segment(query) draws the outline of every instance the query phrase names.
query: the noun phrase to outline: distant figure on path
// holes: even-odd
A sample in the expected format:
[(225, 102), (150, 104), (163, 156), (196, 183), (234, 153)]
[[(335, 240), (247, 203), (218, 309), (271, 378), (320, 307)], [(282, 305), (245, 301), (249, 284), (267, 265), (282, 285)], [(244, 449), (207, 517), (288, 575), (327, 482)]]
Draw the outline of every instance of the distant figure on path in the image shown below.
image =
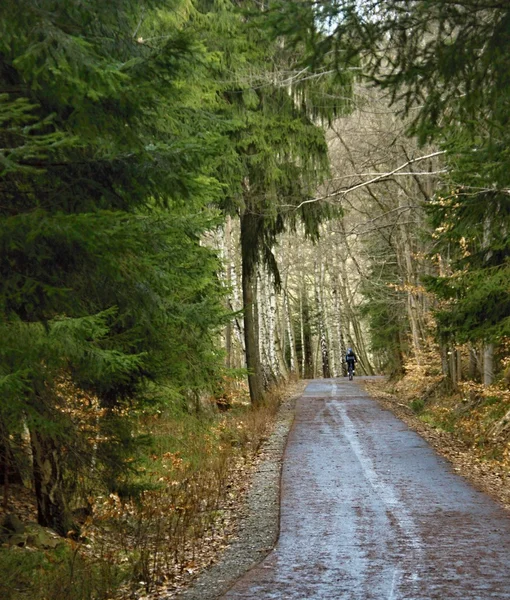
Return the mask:
[(352, 348), (348, 348), (345, 359), (347, 366), (348, 374), (354, 373), (355, 367), (355, 363), (357, 362), (357, 358)]

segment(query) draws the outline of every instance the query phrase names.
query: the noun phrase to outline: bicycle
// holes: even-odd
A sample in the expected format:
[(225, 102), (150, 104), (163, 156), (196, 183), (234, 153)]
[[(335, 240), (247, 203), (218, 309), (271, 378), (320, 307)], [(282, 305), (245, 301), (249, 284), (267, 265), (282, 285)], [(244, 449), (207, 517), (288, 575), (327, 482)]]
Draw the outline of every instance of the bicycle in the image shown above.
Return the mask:
[(348, 376), (350, 381), (352, 381), (355, 372), (354, 365), (350, 362), (348, 365)]

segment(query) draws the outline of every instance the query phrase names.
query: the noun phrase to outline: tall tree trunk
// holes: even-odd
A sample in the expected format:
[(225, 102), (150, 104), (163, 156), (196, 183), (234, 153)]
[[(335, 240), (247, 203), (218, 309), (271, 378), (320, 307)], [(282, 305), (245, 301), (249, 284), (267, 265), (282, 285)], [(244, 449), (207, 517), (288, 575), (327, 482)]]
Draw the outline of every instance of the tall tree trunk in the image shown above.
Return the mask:
[(484, 346), (483, 363), (483, 382), (486, 387), (492, 384), (494, 380), (494, 344), (491, 343)]
[(337, 340), (339, 351), (339, 356), (341, 368), (339, 375), (343, 376), (347, 376), (347, 366), (345, 362), (345, 358), (347, 350), (343, 333), (341, 304), (340, 303), (338, 289), (339, 285), (338, 278), (336, 278), (334, 287), (332, 291), (334, 300), (336, 321), (336, 326)]
[(306, 377), (306, 371), (305, 348), (305, 335), (304, 318), (304, 314), (303, 295), (300, 290), (299, 295), (300, 332), (301, 350), (301, 376), (304, 380)]
[[(334, 312), (334, 308), (331, 308), (331, 304), (327, 300), (327, 295), (326, 291), (328, 288), (328, 272), (323, 266), (322, 262), (319, 262), (320, 267), (319, 271), (320, 275), (319, 286), (319, 292), (322, 311), (324, 328), (326, 337), (326, 341), (328, 352), (330, 377), (335, 377), (339, 375), (340, 369), (338, 365), (338, 359), (342, 359), (336, 351), (334, 340), (335, 334), (331, 319)], [(324, 253), (326, 250), (324, 247), (323, 249)]]
[(450, 376), (451, 380), (453, 389), (457, 390), (458, 384), (457, 361), (455, 348), (453, 347), (448, 351)]
[(310, 379), (314, 377), (313, 355), (312, 336), (311, 332), (310, 315), (308, 300), (306, 295), (306, 291), (303, 287), (301, 291), (302, 305), (303, 333), (303, 345), (302, 349), (304, 360), (304, 379)]
[(289, 370), (286, 358), (286, 339), (285, 330), (286, 326), (285, 321), (285, 311), (283, 305), (283, 297), (281, 305), (278, 301), (279, 296), (277, 296), (273, 287), (274, 308), (275, 316), (275, 344), (276, 358), (279, 377), (287, 380), (289, 376)]
[(284, 310), (287, 334), (288, 335), (290, 354), (290, 372), (294, 374), (298, 372), (298, 365), (295, 341), (294, 336), (294, 332), (292, 326), (290, 307), (287, 290), (285, 288), (284, 292)]
[[(367, 375), (374, 375), (374, 371), (370, 361), (368, 355), (358, 316), (352, 307), (355, 306), (354, 299), (351, 290), (345, 285), (339, 285), (338, 288), (340, 292), (342, 304), (348, 317), (348, 321), (352, 327), (354, 334), (354, 339), (355, 343), (350, 342), (353, 345), (358, 358), (359, 365)], [(339, 267), (341, 276), (343, 282), (347, 282), (348, 278), (345, 264), (340, 263)]]
[(264, 283), (261, 276), (260, 270), (257, 264), (257, 273), (255, 287), (255, 295), (256, 299), (255, 306), (255, 321), (257, 325), (257, 334), (260, 362), (262, 377), (262, 382), (265, 390), (268, 388), (271, 381), (270, 366), (270, 360), (268, 346), (268, 337), (267, 316), (268, 312), (266, 304), (266, 299)]
[(274, 285), (267, 273), (265, 279), (266, 304), (268, 313), (267, 314), (268, 336), (268, 345), (271, 373), (273, 380), (277, 381), (280, 380), (282, 374), (280, 369), (279, 356), (279, 345), (277, 335), (277, 310), (276, 295)]
[(455, 352), (456, 356), (457, 364), (456, 368), (457, 382), (461, 382), (463, 379), (462, 358), (462, 353), (460, 348), (456, 348)]
[[(231, 217), (227, 216), (225, 225), (224, 248), (224, 258), (226, 282), (227, 288), (231, 289), (232, 277), (231, 250), (231, 234), (232, 228)], [(225, 340), (226, 362), (226, 366), (229, 370), (232, 366), (232, 320), (227, 323), (225, 330)]]
[(253, 235), (252, 231), (257, 228), (257, 216), (247, 211), (241, 217), (241, 240), (242, 262), (242, 281), (244, 320), (244, 332), (246, 356), (246, 364), (248, 371), (248, 380), (251, 399), (252, 403), (262, 402), (264, 398), (264, 388), (257, 335), (258, 329), (255, 310), (256, 296), (255, 292), (256, 278), (255, 260), (248, 258), (253, 255), (252, 241)]
[(64, 491), (63, 474), (61, 460), (61, 450), (52, 437), (31, 429), (30, 436), (33, 461), (33, 472), (35, 492), (37, 502), (38, 518), (39, 524), (53, 529), (62, 535), (66, 535), (73, 527), (70, 511), (68, 509)]
[[(412, 342), (416, 363), (420, 366), (422, 357), (421, 336), (418, 310), (419, 302), (415, 291), (416, 285), (416, 279), (413, 265), (412, 246), (407, 225), (404, 224), (400, 226), (401, 240), (401, 244), (397, 244), (397, 260), (400, 266), (400, 270), (408, 288), (406, 294), (407, 295), (406, 304), (407, 314), (411, 329), (412, 338)], [(409, 208), (404, 199), (403, 191), (399, 189), (399, 208)]]
[(322, 373), (324, 378), (331, 378), (330, 365), (329, 352), (324, 321), (323, 305), (320, 290), (321, 282), (319, 262), (315, 261), (315, 295), (319, 334), (319, 339), (321, 358)]
[[(238, 280), (236, 264), (232, 261), (230, 274), (231, 278), (232, 300), (232, 304), (231, 306), (232, 310), (236, 312), (242, 310), (243, 302), (241, 298), (242, 290), (240, 290), (239, 282)], [(244, 362), (245, 353), (244, 330), (244, 325), (242, 320), (237, 315), (234, 319), (234, 334)]]
[(469, 365), (468, 376), (472, 380), (478, 379), (478, 372), (479, 372), (477, 351), (475, 347), (469, 344)]

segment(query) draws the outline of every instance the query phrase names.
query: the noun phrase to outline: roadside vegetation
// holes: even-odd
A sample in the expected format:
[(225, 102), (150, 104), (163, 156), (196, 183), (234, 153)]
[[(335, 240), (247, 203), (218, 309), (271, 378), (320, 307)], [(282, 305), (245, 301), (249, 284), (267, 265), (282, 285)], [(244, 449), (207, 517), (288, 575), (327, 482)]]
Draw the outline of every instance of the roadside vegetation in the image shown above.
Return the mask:
[(79, 523), (79, 531), (66, 540), (35, 524), (37, 507), (13, 485), (6, 502), (11, 511), (21, 515), (24, 521), (8, 519), (2, 538), (5, 543), (0, 549), (0, 568), (6, 575), (0, 582), (1, 598), (8, 600), (58, 600), (70, 597), (77, 600), (102, 599), (117, 597), (144, 597), (155, 589), (173, 591), (192, 579), (195, 573), (215, 560), (235, 533), (235, 512), (239, 510), (262, 442), (268, 436), (284, 390), (274, 391), (263, 404), (252, 407), (246, 387), (232, 381), (221, 402), (229, 401), (229, 411), (219, 410), (214, 401), (204, 402), (199, 413), (186, 407), (165, 412), (144, 411), (138, 415), (137, 434), (148, 437), (136, 460), (125, 474), (122, 486), (114, 493), (91, 486), (88, 505), (73, 512)]
[(0, 7), (0, 511), (0, 597), (16, 599), (106, 599), (191, 578), (210, 548), (220, 548), (230, 534), (229, 509), (241, 498), (250, 464), (267, 432), (284, 383), (300, 378), (344, 376), (346, 348), (353, 347), (358, 357), (357, 375), (387, 374), (403, 402), (429, 424), (453, 432), (492, 461), (509, 461), (510, 222), (510, 8), (484, 0), (366, 1), (140, 0), (4, 0)]

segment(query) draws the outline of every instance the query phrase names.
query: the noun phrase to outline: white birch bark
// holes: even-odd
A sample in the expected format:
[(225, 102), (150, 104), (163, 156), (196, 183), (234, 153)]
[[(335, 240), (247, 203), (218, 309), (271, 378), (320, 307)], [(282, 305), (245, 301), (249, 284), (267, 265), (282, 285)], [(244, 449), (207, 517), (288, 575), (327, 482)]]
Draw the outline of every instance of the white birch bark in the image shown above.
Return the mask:
[(267, 338), (266, 315), (267, 317), (264, 283), (259, 269), (257, 269), (256, 285), (257, 293), (257, 320), (258, 338), (259, 350), (262, 368), (264, 375), (264, 382), (266, 386), (268, 382), (267, 372), (268, 368), (269, 358), (267, 350)]
[[(297, 355), (291, 318), (290, 308), (287, 289), (284, 289), (283, 294), (283, 303), (284, 301), (283, 309), (286, 325), (286, 331), (287, 333), (290, 351), (290, 373), (297, 373)], [(302, 314), (301, 317), (302, 320)]]
[(330, 303), (327, 302), (328, 297), (327, 292), (328, 288), (327, 271), (323, 266), (321, 261), (320, 266), (320, 286), (319, 290), (322, 309), (324, 329), (326, 343), (328, 353), (330, 376), (337, 377), (339, 373), (339, 370), (337, 362), (337, 355), (333, 341), (335, 337), (331, 321), (331, 316)]
[(306, 373), (306, 363), (305, 342), (304, 321), (304, 317), (303, 296), (301, 290), (299, 294), (300, 316), (300, 323), (301, 345), (301, 375), (304, 380)]
[[(321, 296), (321, 268), (317, 259), (314, 266), (315, 296), (318, 325), (318, 333), (320, 350), (321, 364), (321, 368), (320, 370), (325, 378), (330, 377), (329, 351), (327, 341), (324, 320), (324, 314)], [(318, 368), (315, 372), (319, 372)]]
[(277, 337), (276, 333), (277, 327), (277, 316), (276, 295), (273, 283), (266, 274), (266, 297), (268, 313), (268, 346), (270, 365), (273, 377), (277, 380), (280, 378), (279, 360), (277, 350)]
[(340, 284), (337, 276), (333, 290), (333, 296), (335, 308), (337, 342), (339, 350), (340, 364), (341, 368), (339, 374), (346, 377), (347, 373), (345, 359), (347, 349), (346, 346), (343, 331), (343, 317), (341, 307), (339, 289)]

